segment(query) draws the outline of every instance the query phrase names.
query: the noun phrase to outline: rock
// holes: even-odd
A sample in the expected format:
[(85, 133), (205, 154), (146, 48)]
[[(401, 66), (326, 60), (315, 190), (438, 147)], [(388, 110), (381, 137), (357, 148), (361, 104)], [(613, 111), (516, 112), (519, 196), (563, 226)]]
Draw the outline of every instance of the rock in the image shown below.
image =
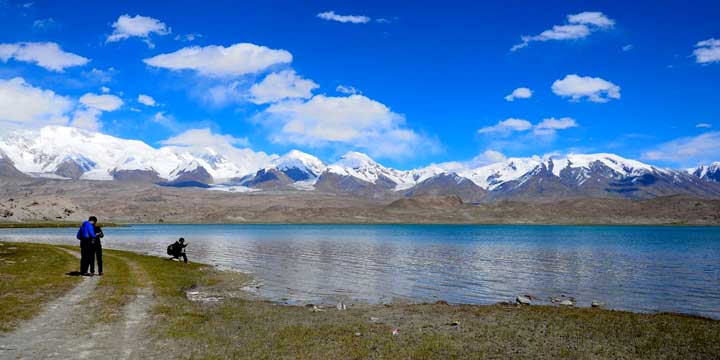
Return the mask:
[(393, 337), (394, 336), (398, 336), (400, 333), (400, 329), (398, 328), (394, 328), (392, 332)]
[(324, 310), (314, 305), (309, 309), (313, 312), (320, 312), (324, 311)]
[(203, 292), (197, 291), (187, 291), (186, 294), (186, 298), (191, 301), (196, 302), (204, 302), (208, 303), (213, 302), (218, 302), (224, 300), (224, 296), (215, 295)]
[(517, 296), (516, 301), (518, 304), (523, 305), (529, 305), (531, 304), (531, 300), (529, 297), (525, 296)]
[(359, 337), (363, 335), (359, 332), (356, 332), (355, 335), (357, 337)]
[(449, 305), (447, 301), (443, 300), (439, 300), (434, 303), (437, 305)]
[(593, 301), (591, 304), (591, 307), (596, 308), (602, 307), (603, 303), (597, 301)]
[(561, 297), (556, 297), (551, 299), (552, 303), (563, 306), (574, 306), (575, 304), (575, 299), (572, 297), (567, 297), (564, 295), (559, 296)]
[(370, 319), (369, 320), (374, 323), (378, 323), (380, 320), (379, 318), (375, 317), (370, 317)]
[(336, 307), (338, 310), (342, 311), (346, 310), (346, 306), (343, 302), (339, 302)]

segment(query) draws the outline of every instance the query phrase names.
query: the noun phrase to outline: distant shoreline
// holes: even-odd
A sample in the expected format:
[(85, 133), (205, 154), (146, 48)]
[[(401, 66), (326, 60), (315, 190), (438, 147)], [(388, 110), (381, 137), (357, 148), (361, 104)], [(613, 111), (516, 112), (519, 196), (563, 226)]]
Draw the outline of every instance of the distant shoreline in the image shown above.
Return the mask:
[[(688, 228), (703, 227), (720, 228), (720, 224), (685, 224), (663, 223), (656, 224), (648, 223), (635, 224), (629, 223), (518, 223), (465, 223), (461, 222), (451, 223), (443, 223), (419, 222), (415, 223), (397, 222), (237, 222), (233, 223), (229, 222), (217, 223), (164, 222), (144, 223), (114, 223), (101, 223), (100, 226), (112, 228), (119, 227), (129, 227), (139, 225), (289, 225), (306, 225), (310, 226), (315, 225), (354, 226), (363, 225), (370, 226), (374, 225), (393, 226), (391, 225), (404, 226), (566, 226), (589, 227), (684, 227)], [(81, 221), (75, 222), (45, 223), (46, 222), (26, 222), (20, 223), (0, 222), (0, 229), (27, 229), (54, 228), (71, 228), (78, 227)]]
[[(28, 228), (73, 228), (79, 226), (80, 222), (27, 222), (20, 223), (0, 222), (0, 229)], [(127, 225), (112, 223), (100, 223), (99, 226), (104, 227), (122, 227)]]

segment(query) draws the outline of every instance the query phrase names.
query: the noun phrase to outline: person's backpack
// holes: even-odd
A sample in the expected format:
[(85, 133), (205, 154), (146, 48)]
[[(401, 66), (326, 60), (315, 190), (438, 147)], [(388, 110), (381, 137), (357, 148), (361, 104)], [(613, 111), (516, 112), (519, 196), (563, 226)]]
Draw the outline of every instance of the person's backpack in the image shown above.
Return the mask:
[(174, 254), (174, 248), (173, 244), (172, 244), (167, 247), (167, 254), (171, 256), (175, 255)]

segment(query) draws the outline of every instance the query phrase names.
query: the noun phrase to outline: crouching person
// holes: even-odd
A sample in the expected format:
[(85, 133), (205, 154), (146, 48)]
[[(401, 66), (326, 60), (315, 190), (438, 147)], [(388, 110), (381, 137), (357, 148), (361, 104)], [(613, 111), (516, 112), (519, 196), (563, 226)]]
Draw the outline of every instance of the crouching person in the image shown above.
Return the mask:
[(172, 256), (173, 259), (178, 259), (182, 256), (184, 263), (188, 262), (187, 256), (185, 252), (185, 248), (187, 247), (187, 243), (185, 243), (185, 239), (181, 237), (178, 241), (168, 246), (167, 251), (168, 255)]

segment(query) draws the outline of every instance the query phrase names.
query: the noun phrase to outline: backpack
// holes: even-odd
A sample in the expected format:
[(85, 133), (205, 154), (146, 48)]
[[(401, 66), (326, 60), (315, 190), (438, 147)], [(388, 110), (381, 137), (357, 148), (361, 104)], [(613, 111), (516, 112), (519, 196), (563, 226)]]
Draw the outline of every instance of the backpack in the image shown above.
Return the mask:
[(175, 255), (174, 254), (174, 248), (173, 244), (172, 244), (167, 247), (167, 254), (171, 256)]

